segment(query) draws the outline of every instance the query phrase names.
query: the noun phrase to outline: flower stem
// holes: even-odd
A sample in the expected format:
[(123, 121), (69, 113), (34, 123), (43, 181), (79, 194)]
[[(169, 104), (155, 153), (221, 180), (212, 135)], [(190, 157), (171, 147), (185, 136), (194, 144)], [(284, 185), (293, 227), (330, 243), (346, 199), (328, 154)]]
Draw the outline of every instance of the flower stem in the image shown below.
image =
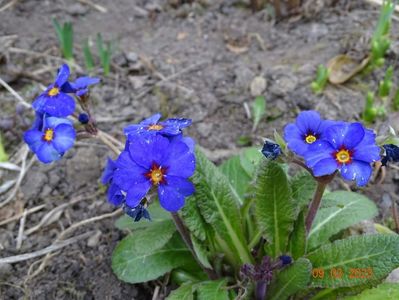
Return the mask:
[(206, 267), (201, 263), (196, 254), (194, 248), (190, 235), (182, 220), (178, 214), (176, 213), (171, 213), (172, 217), (177, 229), (185, 243), (191, 252), (194, 258), (205, 273), (208, 275), (209, 279), (214, 280), (218, 279), (218, 276), (214, 270)]
[(256, 282), (255, 297), (256, 300), (264, 300), (266, 296), (267, 286), (267, 282), (263, 280), (259, 280), (261, 281)]
[(319, 181), (318, 182), (317, 187), (312, 200), (310, 204), (308, 212), (305, 223), (306, 227), (306, 231), (308, 235), (309, 233), (311, 228), (315, 217), (321, 202), (322, 197), (326, 187), (328, 184), (327, 182)]

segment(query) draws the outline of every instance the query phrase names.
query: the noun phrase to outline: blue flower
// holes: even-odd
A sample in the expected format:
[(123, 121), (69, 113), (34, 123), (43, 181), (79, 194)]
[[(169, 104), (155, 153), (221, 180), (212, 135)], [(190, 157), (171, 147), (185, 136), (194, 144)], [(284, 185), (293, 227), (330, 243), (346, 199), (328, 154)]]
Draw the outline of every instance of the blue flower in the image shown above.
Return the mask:
[(117, 168), (114, 172), (112, 182), (122, 189), (126, 196), (126, 204), (130, 207), (137, 207), (150, 189), (153, 188), (157, 190), (161, 206), (165, 209), (172, 212), (178, 211), (184, 204), (186, 197), (194, 193), (194, 185), (187, 179), (194, 173), (195, 167), (195, 157), (193, 153), (185, 143), (179, 140), (170, 140), (160, 135), (146, 137), (138, 136), (127, 144), (127, 148), (123, 151), (115, 162)]
[(63, 118), (50, 117), (42, 116), (39, 112), (32, 128), (24, 133), (24, 139), (30, 148), (37, 156), (40, 161), (44, 163), (49, 163), (60, 159), (67, 150), (73, 146), (76, 135), (73, 124), (70, 120)]
[(343, 124), (334, 125), (328, 128), (324, 134), (325, 139), (316, 141), (310, 146), (308, 151), (305, 155), (306, 164), (313, 170), (314, 176), (320, 176), (332, 174), (338, 169), (342, 176), (347, 180), (355, 180), (358, 186), (364, 186), (368, 181), (372, 172), (371, 163), (380, 160), (380, 149), (376, 144), (375, 139), (375, 135), (372, 130), (365, 129), (361, 123), (341, 123)]
[(265, 141), (263, 147), (261, 151), (264, 156), (268, 159), (275, 160), (278, 156), (282, 154), (282, 152), (281, 148), (278, 144), (267, 141)]
[(176, 136), (181, 134), (183, 128), (190, 126), (192, 122), (191, 119), (183, 119), (185, 118), (178, 119), (174, 118), (165, 120), (160, 122), (161, 114), (158, 113), (146, 119), (138, 124), (129, 125), (124, 129), (124, 133), (129, 137), (130, 136), (143, 135), (150, 136), (158, 134), (169, 137)]
[(76, 96), (81, 97), (86, 95), (89, 91), (88, 87), (91, 85), (97, 84), (100, 82), (100, 78), (88, 77), (84, 76), (86, 77), (81, 77), (77, 78), (74, 82), (68, 82), (65, 87), (65, 89), (68, 89), (68, 92), (71, 92), (76, 94)]
[(387, 162), (399, 162), (399, 147), (393, 144), (384, 144), (383, 147), (385, 151), (385, 155), (383, 157), (381, 161), (382, 165), (385, 166), (389, 163)]
[(327, 128), (332, 125), (337, 124), (337, 122), (328, 120), (322, 120), (318, 112), (314, 111), (304, 111), (299, 114), (297, 118), (295, 123), (288, 124), (285, 128), (284, 133), (284, 138), (287, 143), (288, 148), (298, 155), (303, 156), (308, 150), (311, 144), (312, 144), (319, 140), (324, 138), (324, 133)]
[(144, 217), (146, 219), (151, 220), (150, 214), (149, 213), (145, 206), (143, 204), (139, 204), (139, 205), (133, 208), (125, 204), (123, 207), (123, 211), (129, 216), (134, 219), (134, 222), (138, 222), (140, 219)]
[(70, 115), (74, 112), (75, 108), (75, 101), (70, 95), (66, 94), (67, 90), (65, 85), (67, 82), (70, 73), (68, 65), (64, 64), (60, 68), (54, 83), (49, 86), (33, 103), (32, 105), (35, 110), (41, 113), (45, 113), (52, 116), (57, 117), (65, 117)]

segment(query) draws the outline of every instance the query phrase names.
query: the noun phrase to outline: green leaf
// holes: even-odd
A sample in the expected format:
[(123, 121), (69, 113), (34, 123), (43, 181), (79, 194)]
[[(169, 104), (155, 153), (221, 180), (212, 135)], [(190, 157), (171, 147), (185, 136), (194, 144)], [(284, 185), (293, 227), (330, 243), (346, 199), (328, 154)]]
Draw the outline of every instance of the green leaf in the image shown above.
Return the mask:
[(263, 164), (259, 172), (256, 185), (255, 208), (255, 213), (257, 221), (269, 244), (269, 253), (273, 258), (284, 253), (286, 249), (289, 235), (292, 229), (296, 214), (295, 209), (295, 205), (291, 197), (291, 191), (286, 174), (280, 165), (272, 160)]
[(194, 298), (195, 284), (191, 283), (187, 283), (182, 285), (176, 289), (172, 291), (166, 299), (169, 300), (194, 300)]
[(314, 192), (316, 188), (316, 182), (312, 176), (308, 172), (304, 171), (297, 174), (291, 179), (292, 196), (294, 200), (301, 209), (308, 206), (313, 196)]
[(94, 59), (92, 54), (90, 48), (89, 44), (88, 39), (86, 39), (83, 46), (83, 51), (85, 63), (87, 70), (90, 71), (94, 68)]
[(210, 281), (202, 282), (198, 285), (197, 290), (198, 296), (197, 300), (227, 300), (229, 299), (228, 292), (226, 288), (226, 280), (224, 279), (225, 280), (214, 281)]
[(4, 147), (2, 140), (2, 136), (0, 134), (0, 162), (7, 162), (8, 160), (8, 155), (5, 150)]
[(256, 168), (262, 160), (263, 156), (259, 149), (254, 147), (250, 147), (250, 148), (243, 149), (245, 150), (240, 154), (240, 159), (241, 165), (248, 175), (252, 178), (253, 178), (254, 174), (255, 174)]
[(311, 276), (311, 272), (312, 266), (309, 260), (304, 258), (300, 258), (291, 265), (287, 267), (283, 270), (277, 274), (276, 279), (273, 283), (270, 290), (270, 299), (275, 300), (281, 300), (286, 299), (290, 296), (301, 290), (306, 288)]
[(308, 249), (313, 249), (318, 246), (327, 242), (331, 236), (348, 227), (356, 224), (363, 220), (372, 219), (378, 212), (376, 205), (371, 200), (360, 194), (352, 192), (342, 191), (337, 191), (325, 195), (322, 200), (322, 206), (317, 213), (312, 227), (308, 235)]
[(399, 284), (395, 283), (382, 283), (376, 287), (371, 289), (364, 290), (361, 294), (354, 296), (343, 298), (346, 300), (382, 300), (380, 299), (387, 300), (395, 300), (399, 299)]
[(221, 172), (228, 178), (230, 185), (231, 190), (236, 196), (239, 199), (240, 203), (244, 203), (244, 195), (248, 187), (248, 185), (251, 179), (244, 169), (241, 164), (240, 156), (236, 155), (238, 156), (234, 156), (223, 163), (220, 167)]
[(133, 230), (137, 229), (150, 227), (155, 226), (159, 226), (158, 223), (163, 221), (163, 224), (169, 224), (171, 221), (171, 216), (168, 212), (161, 208), (158, 202), (153, 202), (148, 208), (151, 217), (151, 221), (146, 220), (144, 219), (138, 222), (134, 222), (134, 219), (126, 215), (122, 216), (116, 220), (115, 225), (118, 229), (123, 230), (127, 229), (129, 230)]
[(251, 130), (255, 131), (259, 123), (265, 114), (266, 110), (266, 101), (265, 97), (261, 96), (257, 96), (254, 101), (252, 105), (253, 121), (253, 129)]
[[(323, 270), (324, 276), (317, 276), (313, 277), (311, 285), (314, 287), (346, 287), (360, 285), (367, 283), (379, 281), (388, 275), (391, 271), (399, 266), (399, 235), (392, 235), (375, 234), (371, 235), (354, 236), (347, 239), (335, 241), (334, 243), (325, 245), (306, 256), (311, 262), (314, 269)], [(371, 270), (370, 275), (362, 273), (364, 278), (359, 275), (353, 274), (353, 269), (362, 269)], [(338, 276), (342, 273), (342, 277)]]
[(187, 198), (184, 206), (181, 210), (181, 215), (183, 219), (186, 226), (189, 230), (195, 237), (201, 241), (205, 241), (207, 236), (207, 231), (209, 234), (212, 230), (209, 224), (207, 224), (204, 218), (201, 214), (195, 194), (192, 196)]
[(202, 215), (207, 223), (211, 225), (220, 238), (228, 247), (231, 252), (236, 256), (234, 260), (236, 264), (241, 265), (252, 261), (248, 248), (244, 239), (242, 221), (237, 197), (234, 197), (228, 180), (212, 162), (208, 160), (200, 150), (196, 149), (196, 171), (193, 178), (196, 188), (196, 192), (190, 201), (195, 201), (200, 209)]
[(204, 245), (199, 241), (194, 237), (196, 236), (191, 236), (191, 238), (193, 245), (194, 250), (198, 259), (202, 264), (204, 266), (207, 268), (211, 269), (213, 268), (208, 259), (208, 255), (207, 250), (206, 250)]
[(164, 245), (160, 246), (166, 239), (170, 233), (161, 235), (159, 233), (162, 229), (158, 228), (158, 235), (149, 237), (150, 235), (143, 233), (151, 228), (146, 230), (138, 231), (121, 241), (116, 248), (113, 254), (112, 261), (112, 269), (119, 279), (131, 283), (146, 282), (157, 278), (177, 267), (192, 265), (196, 264), (189, 250), (179, 236), (176, 232), (168, 242)]
[(306, 237), (305, 220), (304, 211), (305, 210), (301, 211), (296, 221), (295, 220), (294, 228), (291, 234), (289, 241), (289, 251), (294, 259), (297, 259), (305, 254), (306, 250)]

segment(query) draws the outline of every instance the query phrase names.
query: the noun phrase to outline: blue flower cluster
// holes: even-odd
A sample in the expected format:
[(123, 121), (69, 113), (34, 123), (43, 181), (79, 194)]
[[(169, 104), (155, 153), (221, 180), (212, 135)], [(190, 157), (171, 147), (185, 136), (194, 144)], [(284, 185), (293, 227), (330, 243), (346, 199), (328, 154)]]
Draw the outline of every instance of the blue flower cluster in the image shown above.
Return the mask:
[(149, 213), (145, 210), (147, 203), (146, 197), (151, 190), (157, 191), (161, 206), (166, 210), (172, 212), (178, 211), (184, 204), (186, 197), (194, 193), (194, 186), (188, 179), (195, 171), (194, 141), (189, 137), (184, 137), (181, 130), (192, 124), (190, 119), (168, 119), (160, 122), (161, 114), (156, 114), (140, 123), (127, 126), (124, 130), (127, 139), (125, 148), (115, 161), (109, 159), (102, 177), (102, 184), (109, 184), (108, 193), (108, 198), (111, 203), (118, 206), (123, 205), (124, 211), (137, 221), (142, 217), (149, 219)]
[(362, 186), (366, 185), (372, 173), (371, 163), (375, 162), (380, 160), (380, 147), (376, 146), (375, 135), (373, 131), (364, 127), (361, 123), (356, 122), (350, 123), (339, 121), (322, 120), (319, 114), (315, 111), (304, 111), (299, 114), (295, 123), (288, 124), (285, 128), (284, 137), (290, 150), (304, 158), (307, 166), (312, 169), (314, 176), (320, 176), (329, 175), (339, 171), (345, 180), (356, 181), (358, 186)]
[(32, 127), (24, 133), (24, 140), (42, 163), (50, 163), (59, 159), (63, 156), (65, 152), (73, 146), (76, 137), (76, 133), (72, 121), (66, 118), (74, 113), (76, 105), (74, 98), (69, 94), (74, 94), (79, 97), (85, 96), (88, 92), (88, 86), (99, 82), (98, 78), (83, 77), (77, 78), (75, 82), (68, 82), (70, 71), (68, 65), (64, 64), (59, 70), (55, 80), (45, 91), (36, 98), (32, 105), (36, 112), (35, 120)]

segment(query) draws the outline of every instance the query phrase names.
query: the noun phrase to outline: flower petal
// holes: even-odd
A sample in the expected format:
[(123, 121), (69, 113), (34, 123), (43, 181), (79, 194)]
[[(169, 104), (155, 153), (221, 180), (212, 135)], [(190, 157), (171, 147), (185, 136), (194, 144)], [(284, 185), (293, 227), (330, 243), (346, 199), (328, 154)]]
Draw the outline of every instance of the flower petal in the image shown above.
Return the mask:
[(350, 150), (354, 148), (358, 144), (361, 142), (365, 134), (364, 128), (361, 123), (342, 123), (344, 124), (334, 125), (327, 129), (325, 135), (326, 139), (333, 145), (335, 149), (339, 149), (343, 147)]
[(157, 124), (160, 119), (162, 115), (159, 113), (157, 113), (139, 123), (142, 125), (150, 125)]
[(320, 176), (329, 175), (333, 173), (337, 170), (338, 166), (336, 160), (330, 157), (331, 158), (326, 158), (319, 161), (314, 165), (312, 169), (313, 171), (313, 175), (317, 177)]
[(366, 129), (365, 131), (365, 135), (363, 139), (354, 149), (353, 158), (357, 160), (363, 161), (368, 163), (380, 160), (380, 147), (376, 145), (375, 137), (376, 137), (375, 133), (371, 130), (370, 129)]
[(195, 157), (193, 153), (188, 146), (184, 143), (180, 141), (170, 143), (168, 150), (167, 156), (162, 164), (162, 165), (167, 167), (167, 175), (177, 176), (185, 178), (192, 176), (195, 170)]
[(160, 203), (162, 207), (166, 210), (171, 212), (175, 212), (177, 211), (184, 206), (185, 200), (185, 199), (184, 195), (180, 194), (175, 188), (168, 185), (160, 185), (158, 188), (158, 194)]
[(122, 193), (121, 188), (119, 187), (115, 184), (111, 184), (108, 189), (107, 196), (110, 203), (116, 206), (121, 205), (125, 197)]
[(134, 162), (143, 167), (149, 170), (153, 162), (157, 162), (161, 166), (166, 154), (170, 147), (168, 139), (159, 135), (155, 135), (147, 138), (143, 137), (138, 137), (130, 142), (129, 148), (129, 152)]
[(322, 140), (318, 140), (309, 146), (309, 150), (306, 152), (304, 156), (307, 166), (312, 168), (320, 161), (324, 159), (331, 158), (333, 153), (335, 152), (335, 150), (329, 142)]
[(33, 130), (29, 130), (24, 133), (24, 140), (28, 145), (31, 150), (32, 151), (36, 153), (39, 147), (44, 143), (42, 139), (43, 135), (43, 134), (41, 131), (32, 129)]
[(126, 199), (126, 204), (131, 207), (136, 207), (145, 196), (151, 187), (151, 183), (148, 181), (144, 181), (146, 182), (139, 183), (132, 186), (127, 190)]
[(343, 178), (350, 181), (355, 180), (358, 186), (363, 186), (367, 184), (372, 173), (372, 169), (369, 163), (368, 163), (361, 161), (355, 160), (350, 163), (351, 164), (343, 165), (341, 168), (341, 174)]
[(63, 153), (72, 147), (74, 144), (76, 136), (76, 133), (74, 129), (71, 125), (63, 124), (61, 124), (54, 128), (54, 134), (53, 145), (56, 150), (61, 153)]
[(189, 196), (195, 192), (195, 189), (193, 183), (188, 180), (187, 179), (175, 176), (167, 176), (166, 179), (167, 185), (172, 188), (176, 189), (176, 191), (186, 197)]
[(43, 93), (37, 97), (32, 104), (32, 106), (36, 112), (44, 113), (44, 107), (46, 103), (47, 99), (47, 95), (44, 93)]
[(296, 123), (299, 129), (302, 134), (305, 134), (309, 132), (313, 133), (317, 133), (320, 125), (322, 121), (319, 113), (315, 111), (303, 111), (297, 116)]
[(59, 125), (61, 124), (65, 124), (71, 126), (73, 125), (73, 122), (70, 120), (66, 118), (49, 117), (45, 117), (44, 120), (44, 127), (47, 128), (54, 128)]
[(106, 166), (102, 174), (101, 181), (103, 185), (110, 183), (113, 177), (115, 169), (117, 168), (115, 161), (108, 157)]
[(59, 87), (61, 87), (66, 81), (67, 83), (68, 78), (70, 74), (69, 66), (67, 64), (63, 64), (60, 68), (58, 72), (57, 76), (55, 80), (55, 84)]
[(74, 112), (75, 108), (75, 103), (74, 99), (70, 96), (66, 94), (62, 93), (59, 93), (59, 94), (55, 96), (50, 97), (52, 96), (47, 97), (47, 100), (43, 108), (43, 111), (54, 117), (65, 117), (70, 115)]
[(49, 163), (60, 159), (62, 156), (53, 146), (51, 143), (44, 142), (41, 146), (37, 149), (36, 154), (39, 160), (44, 163)]
[(133, 186), (137, 184), (140, 184), (144, 182), (149, 182), (149, 180), (144, 175), (147, 171), (147, 170), (137, 165), (133, 166), (135, 167), (131, 167), (122, 169), (116, 169), (114, 173), (113, 179), (113, 183), (117, 184), (119, 186), (124, 190), (128, 190)]
[(297, 125), (293, 123), (291, 123), (286, 126), (284, 130), (284, 138), (287, 143), (288, 148), (292, 151), (298, 155), (302, 156), (303, 155), (308, 151), (309, 144), (307, 144), (304, 140), (304, 134), (301, 133)]

